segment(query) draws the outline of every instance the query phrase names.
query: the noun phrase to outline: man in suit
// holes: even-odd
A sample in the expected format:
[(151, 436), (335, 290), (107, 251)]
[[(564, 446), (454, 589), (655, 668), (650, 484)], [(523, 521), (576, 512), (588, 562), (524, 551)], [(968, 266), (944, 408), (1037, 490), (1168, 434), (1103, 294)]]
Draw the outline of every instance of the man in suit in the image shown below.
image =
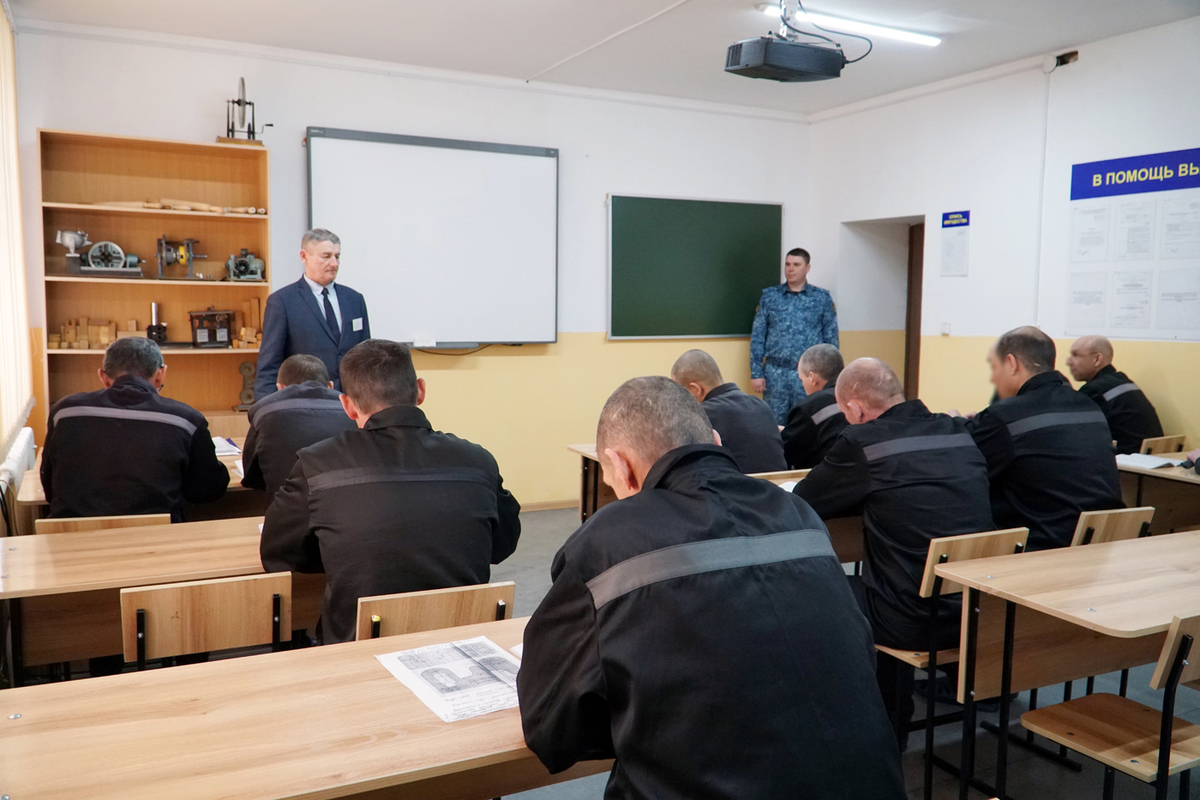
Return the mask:
[(798, 364), (797, 372), (807, 395), (789, 411), (782, 433), (785, 455), (789, 469), (809, 469), (819, 464), (847, 424), (846, 418), (839, 408), (835, 394), (838, 377), (845, 365), (839, 349), (830, 344), (817, 344), (805, 351)]
[[(958, 594), (927, 602), (918, 596), (930, 542), (937, 538), (993, 530), (987, 463), (960, 418), (930, 412), (919, 399), (906, 400), (899, 380), (887, 363), (868, 357), (852, 362), (842, 373), (836, 388), (837, 401), (849, 423), (824, 459), (792, 490), (825, 519), (861, 512), (863, 516), (865, 556), (861, 579), (851, 579), (878, 644), (901, 649), (927, 650), (936, 634), (939, 650), (958, 643), (961, 612)], [(881, 655), (877, 663), (877, 679), (899, 741), (905, 742), (905, 730), (913, 714), (914, 670), (896, 659)], [(938, 626), (930, 631), (930, 602), (936, 603)]]
[(41, 478), (52, 517), (70, 517), (170, 513), (173, 521), (183, 521), (184, 502), (203, 503), (221, 498), (230, 480), (226, 467), (218, 460), (206, 418), (186, 404), (160, 396), (167, 368), (158, 345), (147, 338), (131, 337), (117, 340), (106, 349), (99, 377), (104, 389), (66, 396), (51, 408), (41, 467)]
[(733, 382), (725, 383), (716, 361), (705, 351), (694, 349), (682, 354), (672, 367), (671, 378), (682, 386), (700, 402), (712, 425), (720, 436), (722, 445), (729, 449), (740, 469), (745, 473), (780, 471), (786, 469), (782, 440), (771, 409), (763, 400), (743, 393)]
[(1113, 349), (1111, 342), (1102, 335), (1083, 336), (1073, 343), (1066, 364), (1074, 380), (1084, 382), (1078, 391), (1091, 398), (1100, 408), (1108, 422), (1112, 439), (1116, 442), (1117, 453), (1138, 453), (1143, 439), (1163, 436), (1163, 430), (1154, 406), (1137, 385), (1128, 376), (1112, 367)]
[(243, 452), (245, 475), (242, 481), (243, 487), (264, 490), (269, 501), (288, 477), (296, 461), (299, 450), (357, 427), (345, 413), (340, 400), (340, 393), (333, 389), (323, 362), (313, 355), (296, 354), (287, 358), (279, 369), (276, 387), (278, 391), (256, 403), (248, 412), (250, 426)]
[(494, 457), (479, 445), (433, 429), (419, 406), (425, 398), (425, 381), (417, 377), (406, 345), (375, 338), (353, 348), (342, 361), (345, 389), (340, 402), (361, 430), (348, 431), (301, 450), (293, 470), (266, 512), (259, 553), (266, 571), (324, 572), (328, 578), (321, 619), (323, 643), (345, 642), (355, 639), (357, 602), (360, 597), (488, 583), (491, 564), (498, 564), (515, 550), (520, 533), (519, 504), (505, 488)]
[(342, 284), (335, 284), (340, 264), (340, 240), (333, 232), (318, 228), (304, 233), (300, 255), (305, 270), (300, 280), (269, 295), (263, 318), (263, 329), (254, 390), (259, 401), (276, 391), (277, 374), (282, 363), (288, 356), (299, 353), (314, 355), (323, 361), (335, 388), (340, 390), (339, 361), (355, 345), (370, 338), (370, 328), (365, 300), (361, 294)]
[(1003, 334), (988, 353), (992, 381), (1001, 400), (971, 418), (966, 426), (988, 462), (993, 517), (998, 528), (1029, 527), (1027, 551), (1069, 546), (1081, 512), (1122, 508), (1120, 485), (1108, 423), (1093, 400), (1073, 390), (1066, 378), (1054, 369), (1056, 350), (1053, 340), (1034, 326), (1025, 326)]
[(603, 507), (568, 539), (552, 561), (552, 586), (525, 628), (523, 659), (517, 682), (525, 741), (552, 774), (582, 760), (615, 758), (605, 798), (704, 798), (711, 800), (774, 798), (898, 800), (905, 797), (899, 757), (873, 675), (874, 650), (868, 623), (857, 606), (822, 522), (805, 502), (768, 482), (742, 475), (726, 449), (714, 446), (714, 432), (699, 404), (671, 380), (657, 376), (626, 381), (606, 402), (597, 428), (597, 445), (605, 480), (620, 500)]

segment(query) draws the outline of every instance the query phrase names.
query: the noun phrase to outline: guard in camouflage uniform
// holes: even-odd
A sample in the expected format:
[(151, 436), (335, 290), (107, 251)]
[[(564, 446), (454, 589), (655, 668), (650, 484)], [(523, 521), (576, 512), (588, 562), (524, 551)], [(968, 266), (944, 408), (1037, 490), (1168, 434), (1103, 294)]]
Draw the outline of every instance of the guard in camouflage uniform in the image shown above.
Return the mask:
[(763, 395), (780, 425), (784, 424), (789, 409), (806, 395), (798, 377), (797, 365), (801, 355), (811, 346), (823, 343), (839, 347), (836, 308), (828, 291), (807, 283), (807, 276), (810, 269), (810, 257), (806, 250), (798, 248), (789, 251), (785, 260), (785, 283), (764, 289), (753, 323), (750, 350), (752, 387)]

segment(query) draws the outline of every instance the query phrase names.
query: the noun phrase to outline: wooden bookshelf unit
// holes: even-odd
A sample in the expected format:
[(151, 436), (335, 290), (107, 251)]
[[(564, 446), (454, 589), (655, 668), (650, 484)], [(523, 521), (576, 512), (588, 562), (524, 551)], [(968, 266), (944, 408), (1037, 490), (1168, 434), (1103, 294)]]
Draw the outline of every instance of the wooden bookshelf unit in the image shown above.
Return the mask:
[[(224, 212), (225, 207), (268, 210), (268, 151), (257, 145), (190, 143), (39, 129), (39, 143), (46, 321), (41, 367), (47, 407), (40, 410), (44, 421), (51, 405), (68, 394), (101, 388), (96, 373), (104, 357), (102, 349), (49, 349), (48, 338), (69, 321), (81, 318), (115, 321), (120, 331), (133, 319), (142, 332), (151, 324), (151, 303), (159, 303), (169, 345), (162, 348), (168, 369), (163, 395), (178, 399), (207, 414), (215, 429), (238, 431), (246, 415), (233, 411), (244, 383), (238, 367), (245, 361), (256, 363), (258, 348), (192, 348), (189, 312), (210, 309), (238, 311), (255, 299), (261, 312), (269, 293), (270, 249), (269, 214)], [(69, 273), (65, 247), (55, 242), (59, 230), (84, 230), (92, 243), (110, 241), (142, 259), (141, 276), (114, 277)], [(164, 268), (164, 279), (158, 279), (157, 239), (196, 239), (195, 253), (208, 256), (192, 262), (193, 271), (205, 279), (186, 279), (187, 268), (176, 265)], [(264, 281), (230, 281), (226, 275), (225, 260), (246, 248), (266, 262)], [(219, 212), (99, 205), (111, 202), (159, 202), (164, 199), (183, 200), (219, 207)]]

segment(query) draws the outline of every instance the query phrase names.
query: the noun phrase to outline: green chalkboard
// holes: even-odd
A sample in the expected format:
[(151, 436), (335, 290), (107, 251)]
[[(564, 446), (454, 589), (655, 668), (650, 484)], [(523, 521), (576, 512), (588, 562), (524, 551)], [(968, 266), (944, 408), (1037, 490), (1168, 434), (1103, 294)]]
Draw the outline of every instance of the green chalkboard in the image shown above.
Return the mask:
[(763, 288), (780, 282), (782, 205), (613, 196), (610, 209), (611, 243), (610, 337), (636, 337), (749, 336), (755, 309)]

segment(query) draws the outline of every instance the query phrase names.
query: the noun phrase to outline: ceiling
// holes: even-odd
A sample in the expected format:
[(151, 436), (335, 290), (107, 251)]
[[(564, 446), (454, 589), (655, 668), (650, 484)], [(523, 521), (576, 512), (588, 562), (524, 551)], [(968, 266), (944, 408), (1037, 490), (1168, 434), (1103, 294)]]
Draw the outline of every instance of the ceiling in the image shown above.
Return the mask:
[[(940, 36), (943, 44), (933, 48), (879, 39), (867, 60), (846, 67), (840, 79), (812, 84), (781, 84), (726, 75), (723, 70), (725, 48), (735, 41), (765, 34), (774, 24), (748, 0), (492, 0), (488, 2), (453, 2), (442, 0), (174, 0), (9, 0), (19, 29), (35, 20), (172, 34), (272, 46), (557, 84), (641, 93), (805, 113), (812, 113), (919, 85), (1200, 14), (1200, 0), (812, 0), (806, 7), (812, 11)], [(861, 53), (866, 45), (849, 37), (841, 39), (849, 59)]]

